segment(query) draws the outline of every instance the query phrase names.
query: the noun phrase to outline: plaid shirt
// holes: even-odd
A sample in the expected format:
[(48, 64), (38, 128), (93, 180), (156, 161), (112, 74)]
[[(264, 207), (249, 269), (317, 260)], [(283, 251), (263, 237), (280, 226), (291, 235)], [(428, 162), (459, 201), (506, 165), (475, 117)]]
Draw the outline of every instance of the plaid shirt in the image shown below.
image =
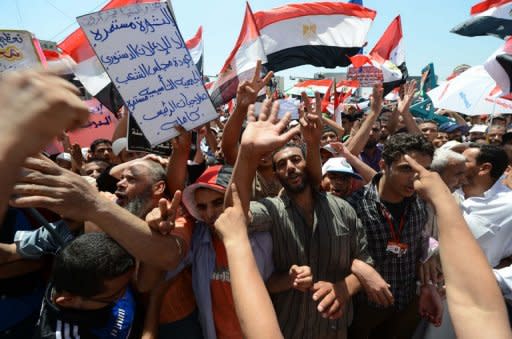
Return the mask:
[[(416, 286), (417, 266), (423, 253), (422, 240), (422, 232), (427, 219), (427, 214), (424, 201), (415, 195), (406, 200), (404, 227), (400, 235), (400, 242), (408, 245), (407, 253), (399, 257), (392, 253), (386, 251), (388, 241), (392, 240), (390, 226), (384, 215), (385, 211), (389, 212), (380, 199), (377, 186), (383, 173), (377, 173), (372, 181), (347, 199), (354, 208), (366, 231), (369, 252), (375, 263), (375, 268), (388, 283), (395, 300), (395, 305), (399, 311), (404, 309), (412, 299), (416, 292)], [(392, 220), (396, 231), (396, 226), (399, 222)]]

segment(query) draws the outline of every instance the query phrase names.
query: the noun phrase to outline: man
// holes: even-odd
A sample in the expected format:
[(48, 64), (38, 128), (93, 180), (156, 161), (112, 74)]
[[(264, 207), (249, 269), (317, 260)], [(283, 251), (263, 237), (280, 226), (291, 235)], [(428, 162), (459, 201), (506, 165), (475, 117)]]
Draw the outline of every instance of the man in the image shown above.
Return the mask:
[(442, 132), (447, 133), (449, 141), (450, 140), (455, 140), (460, 142), (464, 141), (462, 139), (463, 132), (466, 127), (466, 126), (459, 125), (455, 122), (449, 121), (451, 122), (446, 122), (440, 125), (439, 128), (439, 132)]
[(491, 266), (494, 267), (498, 265), (501, 259), (512, 255), (512, 214), (510, 210), (512, 206), (512, 192), (502, 183), (500, 179), (508, 165), (508, 158), (504, 150), (500, 146), (472, 144), (463, 154), (466, 158), (466, 183), (455, 194), (459, 200), (464, 217), (474, 235), (488, 259)]
[[(199, 311), (199, 317), (205, 338), (216, 338), (239, 337), (243, 336), (236, 314), (232, 297), (230, 280), (226, 252), (222, 241), (214, 231), (214, 223), (224, 210), (224, 194), (231, 177), (232, 167), (216, 165), (208, 168), (198, 179), (194, 184), (187, 186), (183, 192), (183, 203), (189, 212), (195, 219), (190, 260), (192, 265), (192, 283)], [(272, 242), (269, 232), (260, 232), (256, 229), (251, 229), (249, 236), (251, 247), (263, 280), (267, 280), (273, 269), (271, 254), (272, 250)]]
[(497, 145), (501, 145), (503, 136), (506, 132), (505, 126), (499, 125), (493, 125), (488, 128), (487, 133), (487, 139), (489, 144)]
[(135, 259), (113, 240), (104, 233), (90, 233), (80, 236), (60, 251), (56, 257), (49, 286), (46, 291), (35, 337), (40, 338), (59, 338), (71, 336), (89, 338), (95, 337), (110, 338), (137, 338), (137, 332), (133, 327), (135, 319), (135, 300), (129, 288), (129, 284), (135, 268)]
[(382, 146), (383, 145), (379, 144), (380, 138), (380, 121), (375, 121), (370, 130), (369, 136), (367, 141), (362, 152), (361, 151), (360, 157), (366, 164), (378, 172), (379, 165), (378, 165), (382, 155)]
[(88, 176), (97, 179), (109, 166), (110, 168), (110, 164), (104, 160), (103, 159), (91, 158), (82, 166), (81, 171), (81, 175)]
[(112, 148), (112, 143), (110, 140), (106, 139), (96, 139), (91, 143), (90, 148), (90, 153), (92, 158), (98, 158), (106, 161), (110, 163), (112, 163), (114, 156)]
[(469, 131), (469, 141), (472, 142), (477, 142), (477, 140), (481, 139), (485, 139), (485, 132), (486, 134), (488, 128), (487, 125), (481, 124), (475, 124), (477, 125), (473, 125)]
[(322, 167), (322, 179), (321, 186), (323, 191), (328, 192), (340, 198), (347, 198), (351, 193), (351, 189), (353, 185), (353, 179), (362, 180), (361, 176), (355, 173), (351, 166), (345, 158), (341, 157), (337, 157), (335, 158), (330, 158)]
[(426, 120), (417, 125), (423, 135), (428, 141), (433, 142), (436, 137), (438, 133), (438, 123), (432, 120)]
[(436, 149), (431, 165), (431, 170), (437, 172), (450, 190), (452, 192), (460, 188), (465, 182), (465, 176), (466, 168), (465, 164), (466, 160), (465, 156), (459, 153), (449, 149)]
[(337, 142), (339, 141), (339, 137), (335, 130), (328, 125), (324, 125), (322, 134), (321, 136), (320, 145), (323, 146), (327, 145), (331, 143)]
[[(274, 125), (279, 107), (276, 103), (271, 109), (271, 102), (266, 100), (256, 122), (253, 111), (249, 110), (249, 123), (243, 135), (232, 179), (238, 188), (244, 212), (249, 209), (250, 187), (257, 165), (251, 160), (273, 151), (272, 159), (275, 171), (284, 189), (280, 196), (251, 203), (252, 224), (270, 226), (273, 240), (273, 255), (275, 270), (267, 285), (273, 297), (274, 305), (281, 329), (286, 338), (346, 338), (346, 330), (351, 313), (350, 297), (361, 288), (358, 278), (351, 271), (352, 261), (358, 258), (367, 263), (372, 263), (366, 251), (366, 240), (355, 213), (346, 202), (334, 196), (318, 192), (308, 179), (307, 161), (313, 161), (310, 165), (319, 164), (319, 148), (321, 132), (321, 102), (317, 100), (315, 113), (309, 112), (301, 121), (304, 139), (308, 142), (308, 160), (300, 147), (290, 143), (280, 149), (298, 130), (290, 130), (280, 135), (288, 124), (289, 114)], [(229, 189), (226, 200), (228, 204), (231, 196)], [(307, 98), (305, 106), (309, 107)], [(324, 252), (327, 247), (330, 253)]]
[[(375, 268), (390, 286), (395, 301), (393, 306), (384, 309), (362, 298), (356, 303), (354, 319), (351, 328), (351, 337), (356, 338), (378, 337), (383, 338), (410, 338), (419, 320), (418, 310), (418, 300), (416, 296), (416, 270), (423, 253), (423, 227), (427, 220), (424, 202), (415, 194), (414, 185), (415, 173), (403, 157), (407, 154), (425, 167), (429, 167), (434, 152), (432, 144), (421, 135), (412, 135), (400, 133), (390, 137), (385, 144), (380, 164), (381, 170), (368, 185), (348, 198), (360, 218), (368, 236), (368, 247), (370, 254), (375, 261)], [(440, 321), (438, 312), (434, 313), (435, 322)], [(425, 296), (422, 301), (431, 301), (430, 296)]]
[(439, 131), (434, 139), (432, 143), (436, 149), (441, 147), (443, 145), (449, 141), (448, 134), (448, 133), (440, 131)]

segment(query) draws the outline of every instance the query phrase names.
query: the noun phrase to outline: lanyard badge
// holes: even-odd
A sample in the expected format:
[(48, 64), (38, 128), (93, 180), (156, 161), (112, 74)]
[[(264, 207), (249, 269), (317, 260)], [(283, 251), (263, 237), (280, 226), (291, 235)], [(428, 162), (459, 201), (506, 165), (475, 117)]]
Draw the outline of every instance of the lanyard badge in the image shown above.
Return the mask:
[(395, 232), (395, 228), (392, 221), (390, 213), (385, 208), (381, 206), (381, 210), (383, 215), (387, 222), (390, 228), (391, 239), (387, 242), (386, 251), (395, 255), (398, 257), (400, 257), (406, 254), (408, 250), (408, 244), (400, 242), (400, 236), (402, 232), (404, 225), (406, 212), (403, 213), (400, 220), (398, 232)]

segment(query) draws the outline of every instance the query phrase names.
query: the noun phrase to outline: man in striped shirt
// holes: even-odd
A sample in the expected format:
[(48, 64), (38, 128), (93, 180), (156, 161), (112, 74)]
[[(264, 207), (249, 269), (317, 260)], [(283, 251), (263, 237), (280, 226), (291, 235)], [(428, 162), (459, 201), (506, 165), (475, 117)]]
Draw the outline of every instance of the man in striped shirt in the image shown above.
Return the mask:
[[(307, 161), (313, 166), (317, 163), (320, 167), (319, 144), (322, 129), (319, 111), (307, 115), (308, 120), (302, 119), (302, 135), (308, 146), (307, 158), (301, 147), (294, 144), (288, 144), (282, 147), (300, 129), (290, 130), (281, 134), (289, 122), (288, 116), (275, 124), (278, 107), (274, 106), (270, 112), (270, 102), (265, 102), (257, 122), (249, 111), (250, 122), (243, 135), (232, 179), (237, 185), (242, 204), (247, 211), (249, 207), (250, 189), (257, 165), (252, 159), (259, 159), (266, 154), (274, 152), (272, 158), (274, 170), (285, 190), (277, 197), (263, 199), (258, 202), (251, 202), (252, 225), (266, 225), (270, 227), (273, 240), (273, 257), (275, 270), (267, 285), (271, 293), (281, 329), (286, 338), (346, 338), (347, 327), (351, 319), (350, 297), (361, 289), (360, 281), (351, 271), (352, 262), (357, 259), (367, 263), (373, 263), (367, 251), (364, 232), (354, 211), (345, 201), (332, 195), (319, 192), (309, 179), (307, 172)], [(226, 197), (229, 203), (230, 195), (229, 191)]]

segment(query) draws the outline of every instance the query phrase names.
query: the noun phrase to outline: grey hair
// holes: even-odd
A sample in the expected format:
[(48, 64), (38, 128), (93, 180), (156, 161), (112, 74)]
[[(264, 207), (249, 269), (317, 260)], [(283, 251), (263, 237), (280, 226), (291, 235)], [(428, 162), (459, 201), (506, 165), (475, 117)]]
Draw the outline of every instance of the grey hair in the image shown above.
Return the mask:
[(457, 162), (465, 162), (466, 158), (465, 156), (452, 150), (446, 149), (440, 149), (435, 150), (432, 162), (430, 166), (430, 170), (440, 173), (445, 169), (451, 159)]

